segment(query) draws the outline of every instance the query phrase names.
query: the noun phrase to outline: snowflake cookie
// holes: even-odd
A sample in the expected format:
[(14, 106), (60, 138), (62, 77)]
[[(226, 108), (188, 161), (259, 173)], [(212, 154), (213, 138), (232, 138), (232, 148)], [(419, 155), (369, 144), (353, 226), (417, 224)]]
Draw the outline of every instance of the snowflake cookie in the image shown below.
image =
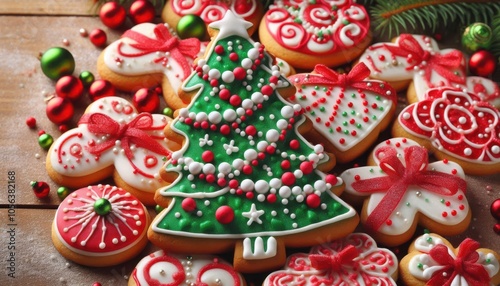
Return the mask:
[(89, 105), (79, 122), (78, 127), (70, 130), (61, 135), (52, 145), (47, 155), (46, 166), (49, 176), (58, 184), (72, 188), (79, 188), (95, 183), (112, 176), (116, 185), (125, 189), (135, 195), (144, 203), (148, 205), (156, 205), (153, 198), (156, 189), (166, 184), (161, 178), (158, 173), (164, 161), (171, 153), (167, 145), (175, 147), (177, 145), (168, 142), (163, 133), (163, 129), (172, 120), (168, 117), (158, 114), (142, 113), (138, 114), (132, 104), (120, 97), (106, 97), (96, 101)]
[(411, 238), (419, 224), (433, 231), (446, 235), (452, 235), (462, 233), (468, 226), (471, 219), (470, 209), (465, 195), (466, 189), (465, 177), (461, 167), (456, 163), (446, 160), (429, 163), (427, 150), (408, 138), (393, 138), (377, 145), (371, 155), (370, 162), (374, 166), (359, 167), (346, 170), (340, 175), (346, 185), (345, 194), (354, 198), (363, 198), (364, 202), (361, 217), (362, 225), (377, 241), (390, 246), (400, 245)]
[(400, 266), (400, 275), (404, 284), (410, 286), (437, 286), (450, 285), (473, 286), (492, 286), (500, 284), (500, 269), (499, 262), (500, 256), (493, 250), (484, 248), (480, 248), (479, 242), (469, 238), (462, 241), (456, 250), (445, 238), (433, 233), (428, 233), (419, 237), (410, 245), (408, 253), (401, 261)]
[(390, 251), (384, 248), (378, 248), (375, 241), (369, 236), (363, 233), (353, 233), (343, 239), (313, 247), (309, 253), (299, 253), (293, 254), (287, 258), (286, 266), (283, 270), (275, 271), (268, 275), (262, 286), (275, 286), (298, 285), (308, 286), (319, 285), (329, 285), (333, 286), (342, 285), (358, 285), (362, 286), (375, 285), (379, 285), (396, 286), (398, 263), (396, 256)]

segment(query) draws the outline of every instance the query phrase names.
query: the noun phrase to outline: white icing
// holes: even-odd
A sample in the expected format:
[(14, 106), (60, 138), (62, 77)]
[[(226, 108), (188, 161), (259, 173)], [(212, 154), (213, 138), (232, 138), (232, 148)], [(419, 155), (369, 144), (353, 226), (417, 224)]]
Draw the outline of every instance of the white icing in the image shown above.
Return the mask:
[(255, 238), (254, 243), (252, 248), (252, 243), (251, 238), (247, 237), (243, 240), (243, 253), (242, 255), (244, 259), (249, 260), (257, 260), (271, 258), (277, 255), (277, 242), (275, 238), (271, 236), (267, 238), (266, 246), (264, 246), (264, 240), (260, 236)]

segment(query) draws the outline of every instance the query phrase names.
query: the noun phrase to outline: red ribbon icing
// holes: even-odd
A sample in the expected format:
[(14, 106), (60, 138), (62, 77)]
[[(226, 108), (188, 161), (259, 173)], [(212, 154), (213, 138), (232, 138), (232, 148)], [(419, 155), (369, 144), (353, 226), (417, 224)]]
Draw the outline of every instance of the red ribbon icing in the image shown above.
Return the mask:
[[(130, 45), (135, 48), (142, 51), (137, 53), (126, 53), (121, 50), (122, 43), (121, 41), (118, 47), (118, 53), (123, 56), (132, 57), (137, 57), (160, 51), (163, 52), (170, 52), (171, 57), (182, 67), (184, 79), (191, 73), (191, 68), (189, 63), (185, 57), (195, 58), (199, 54), (201, 43), (197, 38), (190, 38), (181, 40), (171, 34), (168, 29), (164, 24), (159, 24), (154, 28), (154, 32), (156, 39), (150, 38), (140, 33), (133, 30), (127, 30), (122, 37), (133, 39), (136, 43)], [(162, 61), (166, 58), (159, 58), (155, 62)]]
[(316, 65), (314, 71), (318, 74), (299, 74), (290, 76), (289, 80), (295, 83), (297, 79), (299, 84), (313, 84), (322, 85), (339, 86), (343, 88), (351, 87), (362, 90), (367, 90), (389, 98), (395, 102), (396, 91), (388, 84), (384, 82), (374, 81), (365, 81), (370, 75), (370, 70), (362, 61), (355, 66), (351, 70), (348, 74), (340, 74), (324, 65), (320, 64)]
[(476, 251), (480, 246), (478, 242), (467, 237), (459, 246), (457, 257), (455, 259), (450, 255), (446, 246), (441, 244), (436, 245), (429, 253), (432, 259), (439, 263), (443, 268), (435, 272), (426, 284), (430, 286), (449, 286), (457, 275), (464, 277), (469, 286), (480, 286), (489, 285), (490, 281), (489, 275), (484, 266), (478, 263), (479, 255), (477, 251)]
[(380, 160), (380, 168), (384, 171), (387, 176), (367, 179), (356, 181), (352, 183), (352, 188), (361, 193), (386, 192), (381, 201), (369, 215), (365, 223), (366, 227), (373, 230), (378, 230), (387, 220), (394, 211), (405, 194), (410, 185), (415, 185), (437, 194), (448, 196), (454, 195), (459, 190), (466, 191), (466, 182), (460, 177), (450, 174), (434, 171), (430, 171), (426, 170), (428, 165), (428, 154), (425, 148), (417, 146), (412, 146), (404, 149), (404, 156), (406, 167), (397, 156), (397, 151), (393, 148), (387, 148), (383, 151), (384, 155)]
[(318, 270), (330, 270), (334, 272), (338, 272), (342, 267), (342, 265), (348, 264), (352, 263), (353, 259), (359, 256), (359, 252), (357, 248), (352, 245), (349, 245), (341, 251), (336, 254), (331, 255), (315, 254), (310, 254), (309, 259), (311, 263), (311, 266)]
[[(394, 55), (407, 58), (410, 64), (406, 69), (411, 71), (416, 65), (424, 69), (424, 78), (429, 84), (432, 71), (435, 71), (443, 77), (451, 82), (460, 83), (465, 83), (465, 75), (456, 75), (451, 69), (458, 69), (462, 70), (463, 55), (459, 50), (454, 50), (446, 54), (441, 54), (437, 53), (433, 54), (424, 50), (416, 39), (411, 34), (402, 34), (397, 42), (397, 46), (391, 45), (384, 45)], [(423, 66), (420, 65), (424, 60), (427, 64)], [(411, 60), (407, 57), (411, 55)]]

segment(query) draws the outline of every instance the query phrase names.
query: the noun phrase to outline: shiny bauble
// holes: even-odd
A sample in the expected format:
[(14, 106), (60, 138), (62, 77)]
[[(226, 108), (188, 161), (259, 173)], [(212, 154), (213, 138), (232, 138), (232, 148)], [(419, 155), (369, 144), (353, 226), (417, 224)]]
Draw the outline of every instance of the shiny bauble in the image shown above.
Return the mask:
[(125, 23), (126, 19), (126, 11), (123, 6), (116, 2), (108, 2), (103, 4), (99, 12), (99, 16), (103, 24), (110, 28), (115, 29), (121, 27)]
[(178, 35), (181, 39), (192, 38), (204, 39), (207, 35), (207, 32), (205, 22), (199, 16), (193, 15), (184, 15), (179, 21), (177, 25), (176, 30)]
[(75, 68), (75, 61), (73, 56), (67, 49), (60, 47), (51, 48), (44, 52), (40, 59), (41, 69), (44, 74), (51, 79), (56, 80), (65, 75), (71, 75)]
[(46, 114), (49, 120), (58, 125), (62, 124), (71, 120), (74, 114), (74, 109), (73, 105), (69, 99), (61, 97), (54, 97), (47, 102), (46, 109)]
[(129, 16), (134, 24), (137, 24), (149, 22), (153, 22), (155, 15), (156, 14), (154, 5), (149, 1), (145, 0), (135, 0), (131, 5), (129, 11)]
[(484, 50), (480, 50), (471, 55), (469, 62), (469, 70), (472, 74), (484, 77), (488, 77), (493, 74), (496, 68), (497, 64), (497, 60), (491, 52)]
[(91, 43), (97, 47), (103, 47), (106, 45), (107, 41), (107, 36), (105, 32), (101, 29), (93, 29), (89, 35), (89, 40), (90, 38)]
[(89, 95), (92, 101), (95, 101), (101, 98), (111, 96), (115, 96), (116, 94), (116, 90), (114, 86), (109, 81), (100, 79), (102, 80), (97, 80), (92, 83), (89, 88)]
[(76, 77), (71, 75), (67, 75), (60, 78), (55, 85), (55, 89), (57, 96), (71, 100), (77, 100), (83, 95), (84, 91), (84, 87), (82, 81)]

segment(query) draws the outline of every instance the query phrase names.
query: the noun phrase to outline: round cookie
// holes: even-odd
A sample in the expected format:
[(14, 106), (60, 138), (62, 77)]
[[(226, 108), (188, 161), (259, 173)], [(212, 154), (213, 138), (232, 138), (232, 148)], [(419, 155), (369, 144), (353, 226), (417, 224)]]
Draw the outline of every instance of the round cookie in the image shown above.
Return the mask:
[(347, 63), (358, 57), (370, 43), (371, 39), (369, 16), (364, 7), (349, 0), (344, 1), (340, 4), (336, 2), (322, 0), (314, 1), (291, 1), (275, 0), (260, 22), (259, 35), (260, 40), (271, 54), (286, 61), (293, 67), (310, 70), (318, 63), (331, 67)]
[(231, 265), (219, 257), (208, 255), (196, 255), (166, 254), (163, 250), (159, 250), (141, 259), (133, 271), (127, 285), (132, 286), (174, 285), (178, 286), (201, 285), (222, 285), (245, 286), (246, 284), (242, 276), (233, 269)]
[[(211, 23), (222, 19), (225, 13), (230, 10), (238, 16), (253, 24), (251, 28), (248, 31), (251, 36), (253, 34), (261, 19), (264, 12), (264, 8), (261, 1), (257, 0), (232, 0), (228, 1), (212, 0), (194, 0), (190, 1), (184, 0), (170, 0), (166, 3), (161, 16), (164, 22), (175, 28), (184, 15), (195, 15), (200, 17), (207, 26)], [(201, 40), (209, 40), (208, 33), (206, 38)]]
[(146, 233), (150, 222), (150, 218), (147, 210), (141, 202), (131, 194), (120, 188), (108, 185), (97, 185), (79, 189), (73, 192), (62, 201), (56, 213), (52, 227), (52, 240), (57, 250), (67, 259), (83, 265), (101, 267), (116, 265), (129, 260), (143, 250), (148, 241)]

